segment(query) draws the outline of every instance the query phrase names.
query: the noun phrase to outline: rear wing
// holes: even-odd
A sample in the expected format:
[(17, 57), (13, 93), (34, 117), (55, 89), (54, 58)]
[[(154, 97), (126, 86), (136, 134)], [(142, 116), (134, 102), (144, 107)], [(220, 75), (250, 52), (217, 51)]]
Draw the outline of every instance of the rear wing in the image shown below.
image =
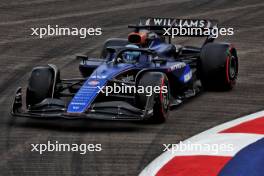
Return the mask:
[(218, 22), (216, 20), (200, 19), (184, 19), (166, 18), (159, 18), (145, 17), (141, 17), (139, 21), (138, 27), (139, 26), (153, 26), (166, 28), (171, 27), (184, 27), (189, 28), (187, 27), (200, 28), (212, 28), (216, 26)]
[[(146, 29), (154, 32), (158, 34), (159, 35), (163, 35), (165, 30), (176, 28), (189, 28), (205, 30), (216, 28), (218, 24), (218, 20), (200, 19), (185, 19), (165, 18), (161, 18), (145, 17), (141, 17), (138, 24), (136, 25), (130, 25), (127, 27), (131, 28), (134, 28), (136, 33), (137, 32), (142, 29)], [(193, 35), (191, 36), (198, 37), (204, 37), (206, 36), (207, 38), (205, 42), (211, 41), (215, 40), (214, 39), (212, 35)], [(178, 35), (181, 36), (186, 36), (191, 37), (190, 35)]]

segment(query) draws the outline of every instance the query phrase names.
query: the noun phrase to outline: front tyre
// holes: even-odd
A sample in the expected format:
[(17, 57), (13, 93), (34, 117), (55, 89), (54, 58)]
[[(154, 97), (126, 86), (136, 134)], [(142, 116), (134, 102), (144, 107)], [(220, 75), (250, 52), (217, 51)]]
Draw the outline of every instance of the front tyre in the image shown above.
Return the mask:
[[(148, 87), (152, 87), (152, 90), (156, 89), (157, 90), (158, 88), (158, 91), (152, 91), (151, 100), (152, 102), (153, 100), (153, 115), (149, 120), (150, 122), (157, 123), (161, 123), (165, 122), (168, 117), (169, 111), (169, 102), (170, 98), (169, 87), (169, 82), (167, 77), (164, 73), (156, 72), (146, 72), (140, 77), (138, 82), (137, 84), (137, 88), (142, 87), (146, 88), (144, 90), (148, 90)], [(144, 92), (145, 93), (137, 94), (136, 97), (136, 103), (141, 109), (145, 109), (148, 99), (149, 98), (148, 93)]]
[(26, 97), (26, 102), (27, 106), (31, 106), (36, 104), (39, 103), (46, 98), (50, 98), (53, 97), (56, 83), (59, 82), (59, 75), (60, 77), (59, 71), (56, 66), (52, 65), (47, 65), (49, 66), (41, 66), (33, 68), (28, 83)]

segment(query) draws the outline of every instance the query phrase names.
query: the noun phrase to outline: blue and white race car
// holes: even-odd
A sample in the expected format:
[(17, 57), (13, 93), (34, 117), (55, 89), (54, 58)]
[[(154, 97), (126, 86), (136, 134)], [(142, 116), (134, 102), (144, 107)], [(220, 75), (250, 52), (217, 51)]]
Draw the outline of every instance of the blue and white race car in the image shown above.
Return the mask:
[(230, 90), (235, 85), (238, 73), (238, 59), (236, 49), (230, 43), (214, 43), (212, 38), (209, 35), (201, 47), (182, 46), (171, 43), (171, 37), (162, 35), (161, 30), (172, 27), (167, 25), (154, 24), (154, 18), (148, 18), (145, 23), (141, 21), (139, 25), (129, 26), (134, 30), (129, 34), (127, 39), (113, 38), (107, 40), (104, 45), (100, 58), (89, 58), (86, 56), (77, 56), (81, 61), (79, 67), (82, 77), (73, 79), (61, 79), (59, 69), (54, 65), (40, 66), (33, 68), (28, 84), (24, 90), (20, 86), (16, 93), (12, 109), (12, 115), (19, 116), (41, 118), (52, 118), (61, 117), (71, 119), (85, 118), (90, 119), (119, 120), (149, 120), (155, 122), (164, 122), (168, 116), (171, 107), (179, 105), (186, 99), (194, 96), (203, 90)]

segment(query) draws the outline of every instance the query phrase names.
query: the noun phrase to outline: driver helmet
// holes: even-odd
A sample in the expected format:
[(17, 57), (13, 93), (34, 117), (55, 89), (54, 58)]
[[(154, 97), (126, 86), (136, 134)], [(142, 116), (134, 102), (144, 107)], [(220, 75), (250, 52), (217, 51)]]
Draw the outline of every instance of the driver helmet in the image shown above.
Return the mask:
[[(141, 53), (137, 51), (125, 51), (123, 54), (123, 58), (126, 62), (130, 63), (134, 63), (138, 61)], [(140, 48), (136, 45), (133, 44), (129, 44), (124, 47), (133, 48)]]

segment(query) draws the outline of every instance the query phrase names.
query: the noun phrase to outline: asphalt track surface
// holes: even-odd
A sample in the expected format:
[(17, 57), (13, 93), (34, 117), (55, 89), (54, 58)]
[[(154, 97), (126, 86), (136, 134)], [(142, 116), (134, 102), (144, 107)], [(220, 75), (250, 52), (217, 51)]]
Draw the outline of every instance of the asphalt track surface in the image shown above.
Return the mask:
[[(129, 175), (137, 175), (150, 162), (163, 151), (162, 143), (176, 143), (209, 128), (222, 123), (259, 110), (264, 109), (264, 61), (263, 57), (264, 3), (260, 0), (242, 0), (238, 1), (222, 0), (153, 0), (145, 1), (141, 0), (127, 1), (120, 0), (106, 1), (96, 1), (38, 0), (0, 0), (0, 7), (0, 131), (0, 175)], [(235, 28), (235, 35), (230, 37), (221, 37), (217, 41), (230, 41), (237, 47), (240, 61), (239, 78), (237, 86), (232, 92), (206, 92), (171, 112), (169, 120), (165, 123), (160, 125), (131, 123), (92, 121), (69, 121), (65, 120), (43, 121), (22, 118), (13, 119), (9, 114), (10, 107), (15, 89), (20, 85), (25, 85), (32, 67), (49, 63), (54, 63), (61, 68), (63, 77), (78, 76), (78, 62), (73, 58), (76, 53), (88, 54), (94, 56), (98, 55), (102, 42), (110, 36), (121, 36), (125, 37), (128, 31), (126, 25), (135, 23), (140, 16), (156, 16), (186, 18), (217, 18), (222, 26)], [(49, 24), (70, 27), (103, 27), (103, 35), (98, 37), (89, 37), (83, 40), (76, 37), (49, 37), (42, 39), (30, 36), (30, 27), (41, 27)], [(101, 143), (103, 148), (102, 152), (92, 152), (82, 155), (76, 152), (51, 152), (40, 155), (35, 152), (30, 152), (30, 143), (47, 143), (48, 140), (64, 143)], [(198, 44), (201, 39), (179, 39), (178, 44)]]

